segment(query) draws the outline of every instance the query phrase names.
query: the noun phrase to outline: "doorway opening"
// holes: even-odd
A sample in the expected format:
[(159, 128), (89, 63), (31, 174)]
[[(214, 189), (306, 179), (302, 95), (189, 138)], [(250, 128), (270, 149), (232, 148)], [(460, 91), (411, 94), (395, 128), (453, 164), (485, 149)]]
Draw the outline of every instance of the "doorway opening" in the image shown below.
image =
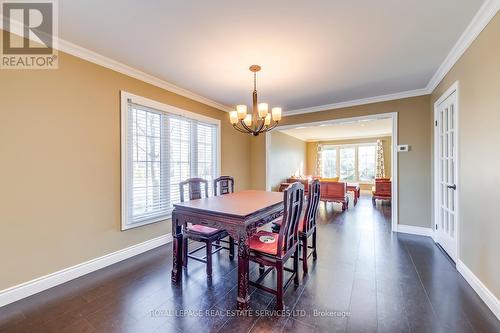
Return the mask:
[[(285, 183), (292, 179), (309, 179), (317, 177), (329, 181), (337, 181), (341, 183), (346, 183), (347, 193), (348, 209), (355, 208), (356, 198), (356, 186), (365, 197), (369, 195), (374, 201), (375, 205), (390, 204), (391, 218), (391, 231), (397, 231), (398, 221), (398, 172), (397, 149), (398, 145), (397, 130), (397, 112), (387, 113), (282, 126), (270, 133), (266, 133), (266, 184), (267, 190), (278, 191), (281, 183)], [(333, 197), (332, 201), (339, 202), (338, 197)], [(381, 184), (385, 178), (387, 183)], [(342, 203), (343, 210), (346, 203)]]

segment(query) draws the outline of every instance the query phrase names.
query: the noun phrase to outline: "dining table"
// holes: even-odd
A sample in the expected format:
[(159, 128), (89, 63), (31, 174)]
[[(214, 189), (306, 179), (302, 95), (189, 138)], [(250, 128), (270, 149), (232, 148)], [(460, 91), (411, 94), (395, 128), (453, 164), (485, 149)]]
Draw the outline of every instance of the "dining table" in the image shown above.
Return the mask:
[(223, 195), (193, 200), (174, 204), (172, 215), (173, 259), (173, 265), (171, 279), (173, 283), (178, 283), (182, 280), (183, 254), (183, 231), (189, 224), (206, 226), (224, 230), (237, 242), (238, 250), (238, 285), (237, 304), (238, 310), (247, 310), (249, 305), (249, 259), (250, 255), (249, 238), (257, 232), (257, 228), (278, 218), (283, 214), (283, 193), (266, 191), (246, 190)]

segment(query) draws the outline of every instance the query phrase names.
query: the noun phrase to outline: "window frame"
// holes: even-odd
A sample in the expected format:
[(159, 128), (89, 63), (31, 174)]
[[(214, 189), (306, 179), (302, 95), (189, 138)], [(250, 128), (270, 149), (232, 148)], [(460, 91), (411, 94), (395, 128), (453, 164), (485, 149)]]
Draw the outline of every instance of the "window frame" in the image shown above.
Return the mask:
[(128, 118), (128, 111), (129, 103), (137, 104), (150, 109), (154, 112), (158, 112), (166, 114), (175, 115), (209, 124), (215, 125), (217, 142), (214, 148), (217, 150), (215, 160), (215, 176), (220, 177), (221, 159), (221, 120), (202, 115), (179, 108), (121, 90), (120, 93), (120, 116), (121, 160), (121, 230), (123, 231), (150, 224), (171, 219), (171, 214), (162, 215), (147, 219), (138, 223), (130, 223), (128, 214), (131, 191), (129, 191), (130, 186), (129, 177), (128, 178), (130, 165), (128, 147), (127, 143), (128, 139), (128, 129), (129, 125)]
[[(340, 182), (345, 180), (340, 179), (340, 163), (341, 165), (340, 150), (343, 148), (354, 148), (355, 150), (354, 156), (355, 172), (355, 179), (352, 181), (346, 181), (347, 182), (353, 182), (361, 184), (369, 184), (373, 185), (375, 181), (363, 181), (359, 179), (359, 147), (366, 146), (374, 146), (376, 150), (377, 143), (375, 142), (362, 142), (364, 143), (348, 144), (323, 144), (323, 151), (328, 150), (336, 150), (336, 172)], [(375, 152), (375, 168), (376, 166), (376, 151)], [(320, 175), (321, 177), (324, 175)]]

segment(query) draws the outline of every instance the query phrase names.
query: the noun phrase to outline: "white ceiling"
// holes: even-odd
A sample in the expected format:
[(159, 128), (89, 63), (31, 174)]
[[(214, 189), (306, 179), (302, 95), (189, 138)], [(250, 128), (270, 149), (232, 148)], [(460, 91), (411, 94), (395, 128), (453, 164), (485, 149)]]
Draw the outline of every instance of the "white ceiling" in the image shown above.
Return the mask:
[(113, 1), (91, 0), (80, 1), (59, 0), (59, 34), (61, 38), (221, 103), (228, 105), (251, 103), (252, 78), (247, 66), (255, 63), (264, 67), (258, 78), (259, 99), (274, 105), (281, 105), (285, 111), (424, 88), (482, 4), (483, 0), (350, 0), (295, 0), (251, 1), (217, 0), (206, 1), (192, 0), (153, 0), (147, 1), (127, 0)]
[(319, 141), (338, 140), (353, 139), (375, 137), (390, 136), (392, 132), (392, 121), (391, 117), (386, 119), (368, 120), (363, 120), (337, 123), (317, 125), (305, 127), (298, 127), (280, 131), (281, 132), (304, 141)]

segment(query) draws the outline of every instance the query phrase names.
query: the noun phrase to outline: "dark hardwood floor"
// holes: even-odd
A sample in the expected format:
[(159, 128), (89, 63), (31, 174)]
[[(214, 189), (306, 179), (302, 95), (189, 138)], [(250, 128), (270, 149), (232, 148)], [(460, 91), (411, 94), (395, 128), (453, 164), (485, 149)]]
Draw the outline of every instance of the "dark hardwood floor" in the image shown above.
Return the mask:
[[(251, 288), (251, 316), (233, 316), (236, 308), (236, 261), (229, 261), (226, 251), (214, 256), (213, 281), (207, 281), (203, 264), (191, 260), (181, 286), (175, 286), (170, 283), (171, 260), (171, 244), (156, 249), (7, 306), (0, 308), (0, 332), (210, 332), (214, 331), (259, 332), (414, 332), (500, 332), (500, 323), (430, 238), (401, 234), (391, 234), (390, 229), (390, 207), (378, 204), (374, 209), (369, 197), (362, 196), (356, 207), (351, 206), (347, 212), (341, 214), (338, 206), (320, 204), (320, 224), (318, 232), (318, 260), (314, 263), (310, 257), (309, 276), (302, 278), (299, 288), (290, 287), (286, 293), (285, 303), (289, 311), (283, 316), (273, 315), (273, 298), (268, 294)], [(275, 277), (271, 273), (266, 282), (273, 286)], [(258, 270), (252, 265), (251, 277), (255, 278)]]

